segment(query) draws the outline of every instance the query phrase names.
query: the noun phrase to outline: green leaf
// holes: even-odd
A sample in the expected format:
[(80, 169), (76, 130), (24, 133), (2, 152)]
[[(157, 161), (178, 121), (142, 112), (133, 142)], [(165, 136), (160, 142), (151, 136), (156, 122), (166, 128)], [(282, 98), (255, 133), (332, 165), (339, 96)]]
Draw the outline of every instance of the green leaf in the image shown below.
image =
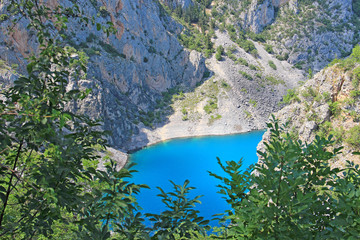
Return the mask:
[(48, 118), (43, 118), (41, 121), (42, 124), (46, 124), (48, 120), (46, 119)]

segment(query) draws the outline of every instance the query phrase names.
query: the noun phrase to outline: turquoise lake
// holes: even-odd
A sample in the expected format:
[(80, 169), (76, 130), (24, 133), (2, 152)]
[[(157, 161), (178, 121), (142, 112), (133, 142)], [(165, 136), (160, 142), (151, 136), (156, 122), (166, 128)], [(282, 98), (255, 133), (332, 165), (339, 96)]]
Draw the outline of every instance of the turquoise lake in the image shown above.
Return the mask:
[(190, 192), (190, 196), (204, 195), (199, 200), (203, 203), (196, 206), (196, 209), (200, 211), (200, 215), (210, 220), (213, 214), (222, 213), (229, 207), (220, 194), (216, 192), (219, 190), (216, 186), (221, 182), (213, 177), (209, 176), (208, 171), (224, 176), (225, 174), (217, 163), (216, 157), (219, 157), (223, 163), (230, 160), (239, 160), (243, 157), (243, 170), (257, 162), (256, 148), (262, 137), (264, 131), (253, 131), (255, 132), (234, 135), (202, 137), (179, 139), (172, 140), (153, 145), (131, 154), (130, 161), (135, 162), (137, 165), (133, 168), (139, 172), (133, 174), (133, 182), (140, 184), (146, 184), (152, 189), (143, 189), (138, 196), (138, 202), (143, 209), (142, 213), (160, 213), (166, 209), (160, 198), (155, 196), (161, 192), (155, 186), (159, 186), (167, 192), (173, 190), (172, 185), (168, 180), (172, 180), (175, 184), (182, 185), (187, 178), (191, 181), (189, 185), (197, 188)]

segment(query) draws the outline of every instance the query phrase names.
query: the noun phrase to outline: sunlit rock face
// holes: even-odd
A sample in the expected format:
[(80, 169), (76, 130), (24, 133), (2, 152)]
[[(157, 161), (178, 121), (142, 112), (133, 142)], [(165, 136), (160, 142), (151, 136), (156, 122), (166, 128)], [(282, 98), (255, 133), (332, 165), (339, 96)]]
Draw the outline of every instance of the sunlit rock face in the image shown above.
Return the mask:
[[(109, 36), (102, 32), (96, 30), (96, 26), (83, 24), (74, 19), (69, 19), (68, 29), (65, 33), (64, 43), (83, 51), (90, 57), (87, 79), (74, 83), (70, 83), (69, 87), (84, 87), (92, 88), (92, 92), (85, 101), (74, 104), (69, 108), (96, 118), (101, 118), (104, 123), (103, 128), (112, 131), (109, 141), (113, 146), (122, 147), (132, 135), (138, 133), (138, 113), (150, 111), (154, 108), (156, 101), (164, 91), (178, 85), (193, 87), (201, 80), (205, 69), (205, 63), (200, 53), (187, 51), (179, 43), (176, 35), (182, 31), (182, 26), (161, 11), (157, 2), (150, 0), (103, 0), (101, 1), (78, 1), (80, 8), (89, 16), (96, 16), (96, 21), (105, 25), (110, 21), (116, 29), (116, 33)], [(39, 50), (35, 33), (26, 29), (27, 21), (22, 21), (14, 27), (11, 33), (6, 32), (10, 23), (6, 21), (1, 23), (0, 46), (0, 58), (9, 64), (19, 64), (19, 72), (25, 72), (26, 58)], [(60, 1), (50, 0), (45, 2), (50, 8), (54, 8), (59, 4), (66, 6), (71, 6), (69, 1)], [(176, 3), (187, 7), (192, 2), (183, 0)], [(6, 5), (0, 5), (0, 11), (4, 13)]]

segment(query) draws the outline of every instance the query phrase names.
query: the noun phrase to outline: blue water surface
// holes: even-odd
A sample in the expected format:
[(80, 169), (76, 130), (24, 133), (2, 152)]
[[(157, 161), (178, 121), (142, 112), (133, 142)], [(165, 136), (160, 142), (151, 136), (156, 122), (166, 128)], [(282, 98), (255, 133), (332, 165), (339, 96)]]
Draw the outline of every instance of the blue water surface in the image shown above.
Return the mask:
[[(147, 147), (130, 155), (130, 161), (137, 163), (134, 169), (139, 171), (133, 175), (133, 182), (140, 184), (146, 184), (152, 189), (143, 189), (137, 198), (143, 213), (154, 213), (158, 214), (166, 209), (165, 205), (161, 202), (161, 198), (156, 196), (160, 192), (155, 186), (159, 186), (167, 192), (173, 190), (172, 184), (168, 180), (172, 180), (175, 184), (182, 185), (186, 179), (191, 180), (189, 185), (197, 188), (189, 193), (193, 197), (199, 195), (204, 195), (199, 200), (203, 203), (196, 206), (196, 209), (200, 211), (200, 215), (210, 220), (214, 214), (222, 213), (229, 208), (222, 195), (216, 192), (219, 190), (216, 186), (221, 182), (213, 177), (209, 176), (208, 170), (224, 177), (225, 174), (217, 163), (216, 157), (220, 158), (222, 162), (233, 160), (239, 161), (243, 157), (243, 169), (257, 162), (256, 148), (262, 137), (264, 131), (253, 131), (255, 132), (234, 135), (201, 137), (171, 140)], [(213, 226), (218, 224), (211, 222)]]

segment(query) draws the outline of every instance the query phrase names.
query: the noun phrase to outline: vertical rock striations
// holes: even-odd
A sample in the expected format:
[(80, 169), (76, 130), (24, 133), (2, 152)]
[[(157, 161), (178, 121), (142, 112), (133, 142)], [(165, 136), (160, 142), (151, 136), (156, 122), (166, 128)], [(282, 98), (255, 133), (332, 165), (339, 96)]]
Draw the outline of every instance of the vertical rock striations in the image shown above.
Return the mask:
[[(103, 24), (111, 21), (118, 32), (108, 37), (101, 31), (97, 31), (95, 26), (81, 24), (77, 21), (70, 19), (68, 30), (64, 34), (63, 42), (85, 52), (90, 57), (89, 64), (88, 79), (77, 83), (70, 83), (69, 87), (90, 87), (93, 91), (85, 101), (69, 107), (96, 118), (102, 118), (104, 122), (104, 128), (111, 131), (110, 144), (117, 147), (122, 147), (132, 135), (138, 133), (139, 113), (152, 111), (162, 92), (179, 85), (194, 87), (202, 78), (205, 68), (204, 60), (199, 53), (186, 50), (178, 43), (177, 34), (182, 31), (182, 26), (177, 23), (165, 13), (161, 6), (156, 1), (148, 0), (101, 0), (97, 1), (79, 1), (80, 8), (89, 16), (97, 16), (96, 21)], [(37, 51), (38, 46), (33, 32), (26, 30), (27, 22), (23, 21), (16, 25), (13, 31), (9, 34), (6, 29), (9, 23), (5, 20), (1, 25), (0, 42), (1, 40), (0, 51), (1, 59), (10, 64), (25, 66), (25, 58)], [(49, 7), (53, 7), (60, 3), (56, 1), (46, 1)], [(62, 0), (61, 5), (69, 6), (70, 2)], [(178, 1), (183, 4), (189, 4), (189, 1)], [(1, 5), (1, 12), (5, 11), (5, 6)], [(19, 72), (24, 72), (24, 68), (20, 68)]]

